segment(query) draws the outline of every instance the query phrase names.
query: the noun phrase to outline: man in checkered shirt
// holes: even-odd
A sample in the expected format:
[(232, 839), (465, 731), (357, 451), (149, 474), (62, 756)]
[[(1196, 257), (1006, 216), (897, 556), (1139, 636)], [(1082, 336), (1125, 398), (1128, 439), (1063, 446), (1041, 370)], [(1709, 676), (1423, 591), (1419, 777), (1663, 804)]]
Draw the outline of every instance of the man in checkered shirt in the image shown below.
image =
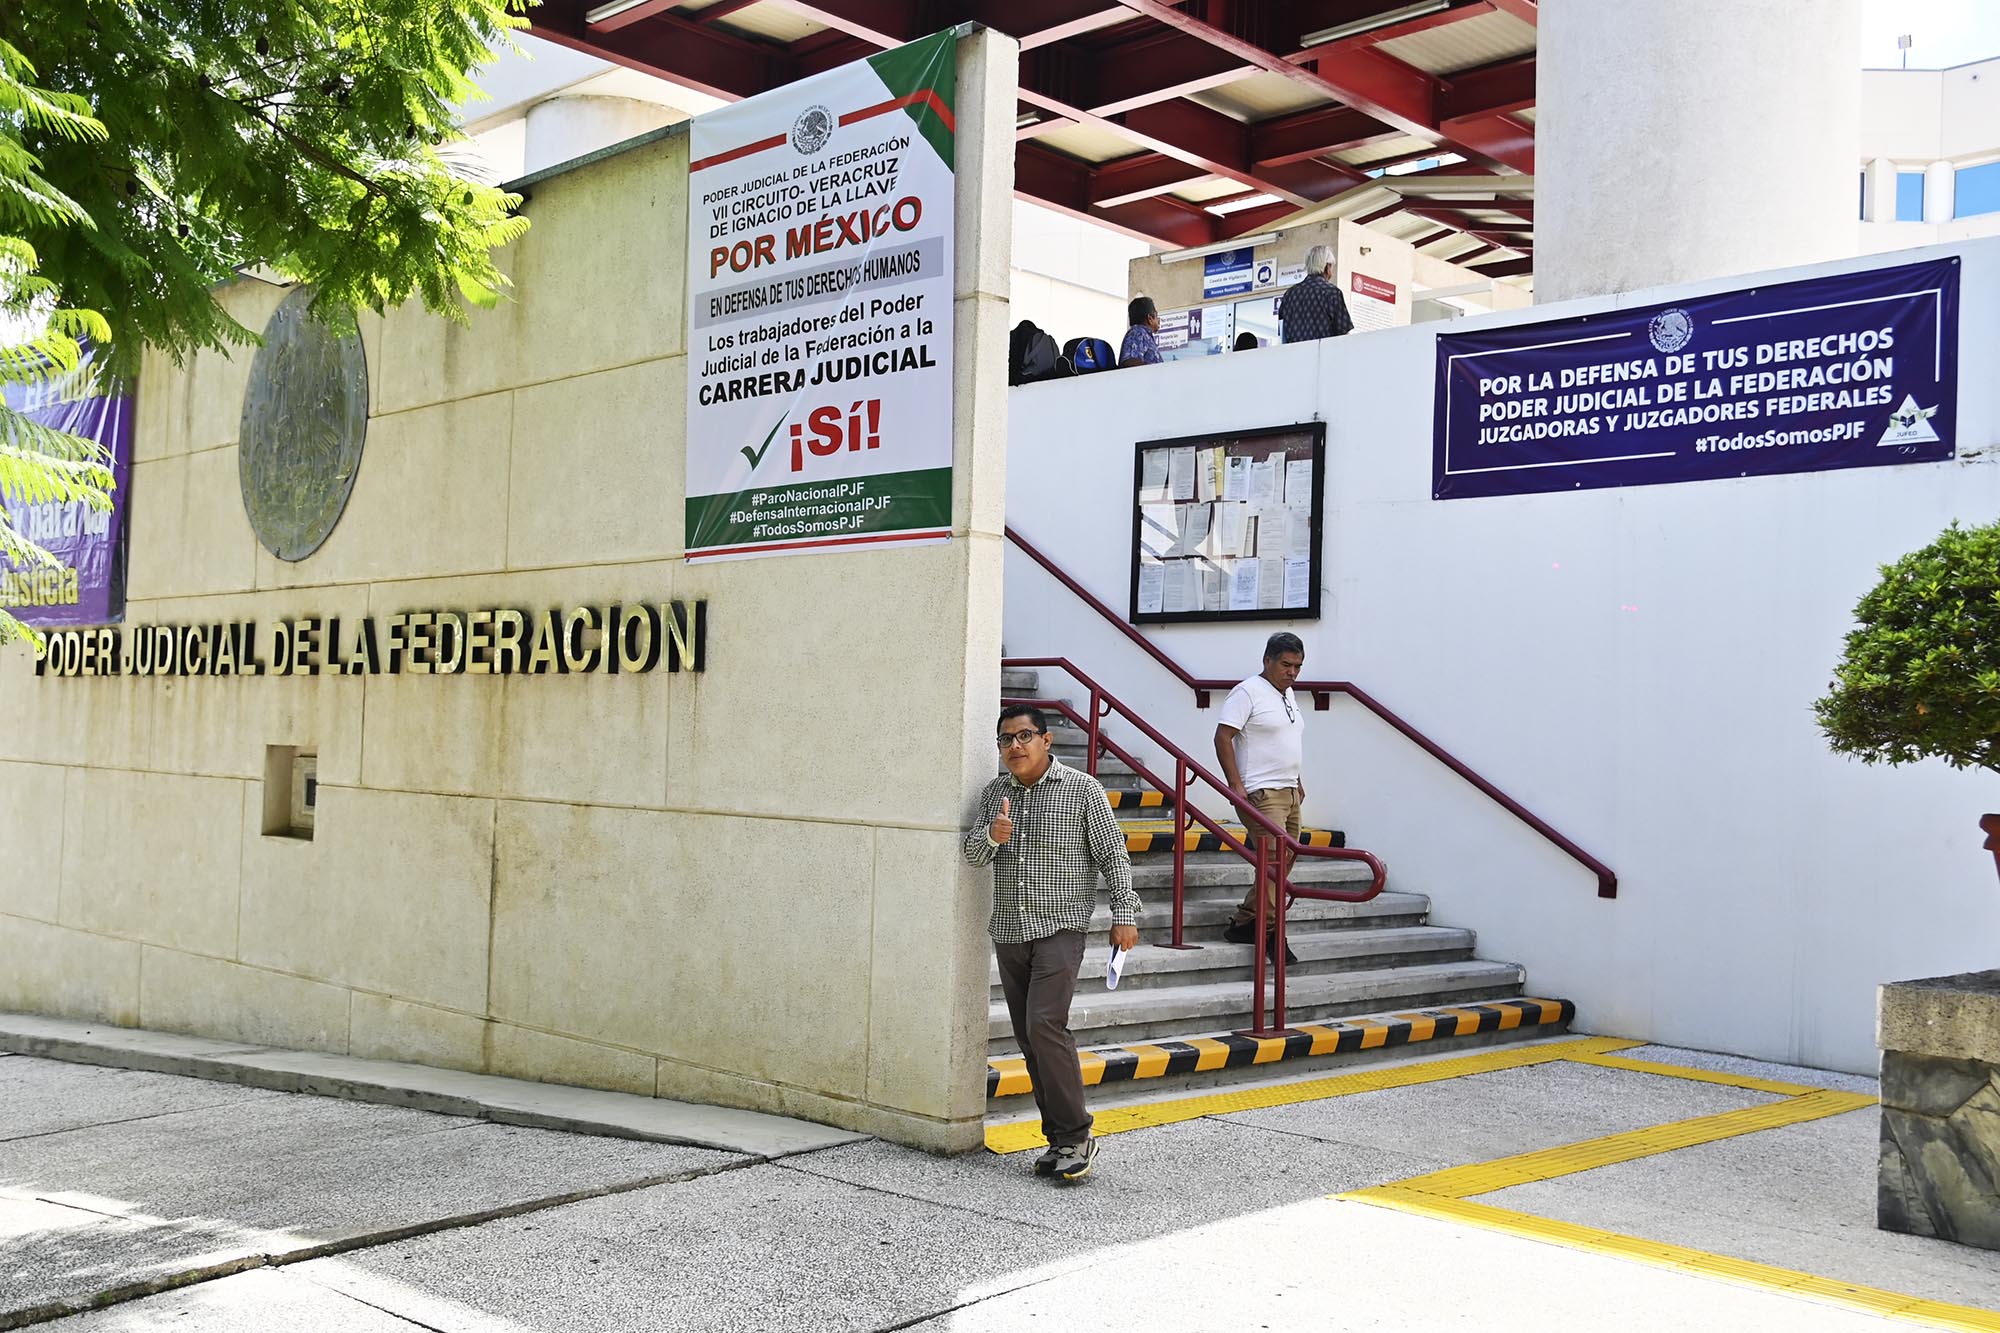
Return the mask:
[(1307, 252), (1305, 277), (1283, 294), (1278, 307), (1283, 342), (1288, 344), (1344, 335), (1352, 331), (1353, 324), (1342, 293), (1332, 279), (1335, 262), (1333, 250), (1327, 245), (1316, 245)]
[(1071, 1182), (1089, 1173), (1096, 1151), (1069, 1014), (1101, 874), (1110, 891), (1113, 948), (1134, 948), (1138, 905), (1123, 835), (1099, 781), (1053, 758), (1045, 717), (1038, 709), (1014, 705), (1000, 715), (997, 740), (1007, 771), (982, 791), (978, 815), (963, 844), (969, 864), (994, 867), (994, 904), (989, 926), (1013, 1031), (1024, 1057), (1050, 1148), (1035, 1162), (1036, 1174)]

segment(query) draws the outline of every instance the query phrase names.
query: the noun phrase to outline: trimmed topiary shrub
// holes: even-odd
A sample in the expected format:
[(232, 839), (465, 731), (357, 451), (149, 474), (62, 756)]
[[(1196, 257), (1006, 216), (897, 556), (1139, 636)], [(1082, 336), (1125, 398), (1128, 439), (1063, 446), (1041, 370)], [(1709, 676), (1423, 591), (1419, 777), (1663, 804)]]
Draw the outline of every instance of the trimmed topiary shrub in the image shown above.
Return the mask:
[(1935, 756), (1960, 769), (1977, 766), (2000, 772), (2000, 523), (1963, 529), (1955, 522), (1932, 543), (1883, 568), (1881, 581), (1861, 599), (1829, 692), (1813, 708), (1833, 750), (1872, 763), (1904, 764)]

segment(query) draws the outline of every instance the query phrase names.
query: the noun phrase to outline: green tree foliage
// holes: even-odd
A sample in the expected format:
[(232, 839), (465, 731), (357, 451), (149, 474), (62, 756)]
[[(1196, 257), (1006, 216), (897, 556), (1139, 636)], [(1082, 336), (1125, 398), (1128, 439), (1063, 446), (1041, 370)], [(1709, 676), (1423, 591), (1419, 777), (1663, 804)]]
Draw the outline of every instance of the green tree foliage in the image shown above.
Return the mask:
[(1815, 703), (1815, 713), (1833, 749), (1871, 763), (1901, 764), (1935, 756), (1958, 768), (1977, 766), (2000, 772), (2000, 523), (1962, 529), (1955, 523), (1929, 545), (1882, 569), (1882, 579), (1856, 606), (1857, 629), (1850, 633), (1829, 694)]
[(108, 133), (92, 140), (30, 132), (27, 144), (49, 182), (79, 204), (94, 226), (32, 225), (24, 233), (69, 303), (101, 311), (117, 334), (128, 365), (141, 342), (175, 353), (253, 340), (210, 295), (241, 266), (261, 263), (315, 288), (326, 316), (420, 299), (434, 312), (463, 319), (460, 297), (490, 305), (506, 284), (491, 251), (519, 236), (528, 224), (510, 211), (519, 200), (472, 178), (447, 154), (457, 138), (455, 106), (477, 95), (468, 75), (525, 22), (523, 0), (11, 0), (0, 8), (0, 38), (13, 44), (47, 86), (82, 98)]
[[(82, 339), (107, 342), (111, 331), (97, 312), (63, 308), (55, 284), (38, 272), (38, 257), (31, 243), (13, 233), (35, 227), (89, 227), (90, 219), (78, 204), (41, 174), (39, 159), (27, 149), (22, 136), (29, 131), (69, 141), (102, 141), (106, 132), (79, 97), (38, 88), (26, 80), (34, 72), (17, 50), (0, 40), (0, 385), (12, 400), (81, 391)], [(49, 427), (6, 401), (0, 401), (0, 498), (26, 503), (76, 502), (107, 509), (112, 476), (105, 451), (96, 441)], [(15, 529), (9, 510), (0, 504), (0, 559), (18, 568), (55, 565), (54, 556)], [(0, 644), (21, 635), (22, 626), (0, 607)]]
[[(492, 305), (508, 286), (492, 255), (527, 229), (514, 197), (476, 176), (457, 144), (456, 107), (478, 96), (468, 75), (510, 40), (531, 0), (0, 0), (0, 377), (22, 384), (39, 375), (73, 378), (79, 336), (109, 348), (98, 360), (113, 374), (131, 375), (146, 344), (175, 355), (255, 342), (212, 295), (244, 266), (261, 265), (316, 289), (315, 313), (341, 327), (361, 308), (379, 310), (416, 299), (441, 316), (464, 320), (466, 303)], [(0, 407), (0, 498), (67, 496), (100, 504), (110, 477), (89, 447)], [(0, 552), (21, 563), (47, 559), (0, 518)], [(19, 628), (0, 610), (0, 643)]]

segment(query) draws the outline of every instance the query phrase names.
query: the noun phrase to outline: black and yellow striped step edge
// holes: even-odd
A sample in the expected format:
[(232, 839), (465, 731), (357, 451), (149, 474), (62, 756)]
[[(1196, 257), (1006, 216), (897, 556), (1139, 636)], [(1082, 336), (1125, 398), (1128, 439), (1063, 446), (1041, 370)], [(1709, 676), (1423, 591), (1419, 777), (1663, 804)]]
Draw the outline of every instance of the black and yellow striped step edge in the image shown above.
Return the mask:
[[(1411, 1011), (1317, 1024), (1297, 1024), (1283, 1037), (1255, 1038), (1234, 1034), (1078, 1051), (1085, 1086), (1280, 1062), (1284, 1060), (1418, 1044), (1431, 1040), (1522, 1028), (1567, 1025), (1575, 1016), (1574, 1004), (1566, 1000), (1519, 998)], [(1029, 1093), (1032, 1087), (1021, 1056), (990, 1057), (986, 1096), (993, 1098)]]
[[(1123, 821), (1120, 826), (1124, 832), (1128, 853), (1171, 851), (1174, 845), (1174, 829), (1172, 820), (1162, 821)], [(1183, 836), (1184, 847), (1188, 852), (1230, 850), (1218, 837), (1198, 825), (1191, 825)], [(1345, 847), (1344, 833), (1337, 830), (1306, 829), (1301, 831), (1298, 839), (1307, 847)], [(1241, 840), (1247, 835), (1241, 826), (1225, 825), (1231, 835)]]
[(1111, 806), (1118, 810), (1143, 809), (1170, 809), (1173, 805), (1173, 800), (1163, 792), (1156, 790), (1130, 790), (1108, 789), (1105, 794)]

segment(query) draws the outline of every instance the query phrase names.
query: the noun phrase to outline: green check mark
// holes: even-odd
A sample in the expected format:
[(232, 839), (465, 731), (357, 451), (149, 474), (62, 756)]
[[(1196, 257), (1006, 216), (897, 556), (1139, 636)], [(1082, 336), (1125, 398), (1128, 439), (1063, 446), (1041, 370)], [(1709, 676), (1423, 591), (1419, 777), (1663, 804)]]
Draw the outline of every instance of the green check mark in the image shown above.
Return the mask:
[(753, 470), (760, 464), (762, 459), (768, 451), (771, 441), (784, 423), (781, 417), (766, 437), (761, 446), (754, 451), (748, 446), (741, 447), (740, 452), (748, 459)]

